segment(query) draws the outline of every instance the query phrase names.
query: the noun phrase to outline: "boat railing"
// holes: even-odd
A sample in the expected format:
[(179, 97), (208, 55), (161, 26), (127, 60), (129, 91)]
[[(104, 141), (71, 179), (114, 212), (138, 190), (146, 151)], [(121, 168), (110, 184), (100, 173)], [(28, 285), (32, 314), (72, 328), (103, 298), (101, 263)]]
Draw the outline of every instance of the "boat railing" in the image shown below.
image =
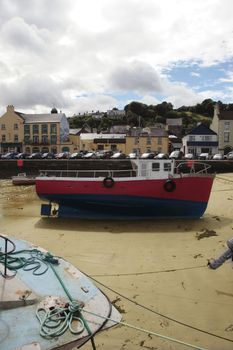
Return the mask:
[(197, 161), (196, 161), (190, 160), (192, 161), (188, 161), (180, 162), (175, 168), (175, 173), (186, 173), (199, 175), (204, 174), (208, 174), (208, 171), (211, 167), (211, 165)]
[[(8, 255), (14, 252), (15, 250), (15, 244), (8, 238), (6, 236), (0, 235), (0, 257), (3, 257), (3, 264), (4, 268), (3, 273), (0, 272), (1, 275), (5, 278), (11, 278), (16, 274), (10, 275), (7, 273), (7, 267)], [(1, 241), (3, 241), (3, 246), (1, 245)], [(4, 249), (3, 251), (3, 247), (4, 245)]]
[(137, 175), (137, 171), (135, 169), (115, 170), (105, 169), (107, 170), (40, 170), (39, 177), (65, 177), (80, 178), (84, 178), (113, 177), (134, 177)]

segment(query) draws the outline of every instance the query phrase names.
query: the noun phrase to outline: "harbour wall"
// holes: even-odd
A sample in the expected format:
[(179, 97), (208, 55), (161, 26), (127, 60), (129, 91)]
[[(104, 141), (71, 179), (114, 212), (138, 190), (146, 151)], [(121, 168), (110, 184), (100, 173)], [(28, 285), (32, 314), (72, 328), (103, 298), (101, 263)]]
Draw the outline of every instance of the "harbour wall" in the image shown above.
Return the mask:
[(127, 170), (132, 168), (130, 160), (97, 160), (93, 159), (89, 160), (47, 160), (35, 159), (33, 160), (27, 159), (23, 160), (0, 160), (0, 179), (8, 179), (20, 173), (26, 173), (27, 175), (38, 176), (42, 170), (80, 170), (110, 170), (114, 169), (119, 170)]
[[(113, 170), (111, 169), (120, 170), (127, 170), (132, 168), (131, 161), (126, 159), (127, 160), (97, 160), (93, 159), (89, 160), (31, 160), (28, 159), (24, 160), (0, 160), (0, 179), (8, 179), (20, 173), (26, 173), (27, 175), (31, 175), (38, 176), (41, 170)], [(209, 173), (229, 173), (233, 172), (233, 160), (229, 160), (217, 161), (209, 160), (200, 162), (211, 166), (208, 170)], [(184, 166), (180, 169), (188, 170), (190, 162), (186, 161), (176, 161), (177, 164), (182, 163)]]

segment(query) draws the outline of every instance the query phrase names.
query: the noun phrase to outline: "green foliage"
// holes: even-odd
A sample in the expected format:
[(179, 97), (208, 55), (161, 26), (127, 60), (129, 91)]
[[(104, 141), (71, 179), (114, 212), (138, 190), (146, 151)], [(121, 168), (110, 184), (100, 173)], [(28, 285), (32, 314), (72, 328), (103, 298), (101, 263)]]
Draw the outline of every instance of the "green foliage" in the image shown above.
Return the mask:
[[(127, 105), (126, 105), (124, 109), (127, 114), (123, 117), (108, 117), (105, 113), (102, 118), (98, 119), (89, 115), (76, 115), (71, 118), (68, 118), (70, 124), (70, 128), (81, 128), (86, 123), (90, 126), (92, 130), (103, 131), (103, 130), (107, 131), (112, 125), (129, 125), (132, 127), (136, 127), (140, 126), (142, 127), (154, 125), (156, 123), (161, 123), (166, 124), (166, 118), (182, 118), (183, 124), (183, 133), (185, 134), (195, 127), (198, 122), (205, 123), (208, 127), (211, 123), (214, 112), (214, 106), (216, 102), (211, 99), (206, 99), (201, 102), (193, 106), (182, 106), (177, 109), (173, 109), (173, 105), (169, 102), (164, 101), (156, 105), (147, 105), (141, 102), (133, 101)], [(224, 104), (220, 101), (218, 101), (221, 110), (233, 110), (233, 104)]]

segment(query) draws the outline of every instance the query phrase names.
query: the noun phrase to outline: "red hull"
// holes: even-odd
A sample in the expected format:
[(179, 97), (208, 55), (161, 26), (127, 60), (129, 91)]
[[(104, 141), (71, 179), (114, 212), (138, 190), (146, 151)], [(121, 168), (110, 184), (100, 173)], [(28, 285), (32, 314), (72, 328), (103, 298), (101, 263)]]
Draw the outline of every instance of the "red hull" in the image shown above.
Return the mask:
[(106, 188), (103, 183), (103, 181), (72, 179), (63, 179), (63, 180), (56, 178), (56, 180), (52, 179), (36, 179), (36, 189), (38, 196), (49, 199), (55, 195), (57, 196), (62, 195), (99, 195), (126, 196), (150, 198), (171, 199), (198, 202), (208, 202), (213, 182), (213, 176), (209, 176), (191, 176), (175, 178), (173, 179), (176, 186), (175, 190), (171, 192), (165, 190), (164, 185), (166, 180), (162, 179), (138, 180), (134, 180), (130, 179), (130, 181), (122, 180), (116, 180), (112, 188)]

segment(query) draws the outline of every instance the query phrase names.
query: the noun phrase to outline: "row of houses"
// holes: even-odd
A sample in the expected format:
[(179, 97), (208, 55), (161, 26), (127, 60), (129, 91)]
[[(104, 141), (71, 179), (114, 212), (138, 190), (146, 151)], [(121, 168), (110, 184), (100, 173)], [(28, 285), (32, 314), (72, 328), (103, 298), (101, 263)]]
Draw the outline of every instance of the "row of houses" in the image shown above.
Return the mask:
[(114, 151), (118, 150), (127, 154), (136, 151), (141, 153), (152, 150), (158, 152), (162, 152), (166, 153), (168, 150), (168, 132), (160, 127), (152, 128), (146, 131), (139, 128), (130, 130), (126, 128), (123, 133), (115, 133), (103, 134), (91, 133), (87, 125), (79, 129), (69, 129), (69, 124), (67, 118), (64, 113), (58, 113), (54, 107), (49, 114), (27, 114), (16, 111), (13, 105), (8, 105), (5, 113), (0, 118), (0, 152), (5, 153), (12, 150), (29, 153), (40, 152), (49, 152), (58, 153), (67, 151), (72, 152), (83, 150), (101, 150), (105, 149)]
[(219, 152), (225, 154), (233, 149), (233, 111), (220, 111), (217, 104), (215, 108), (213, 120), (209, 129), (205, 124), (200, 124), (181, 139), (182, 119), (167, 119), (166, 127), (162, 124), (156, 124), (155, 126), (146, 128), (131, 128), (128, 126), (121, 126), (113, 127), (109, 134), (103, 133), (92, 133), (87, 125), (79, 129), (70, 129), (66, 114), (59, 112), (54, 107), (49, 114), (27, 114), (16, 111), (13, 105), (8, 105), (5, 113), (0, 118), (0, 152), (3, 153), (14, 150), (18, 152), (34, 153), (35, 152), (50, 152), (57, 153), (66, 151), (71, 153), (82, 150), (107, 150), (120, 151), (127, 154), (134, 152), (141, 153), (147, 152), (168, 153), (175, 149), (180, 149), (185, 153), (192, 153), (195, 155), (202, 153), (214, 154)]

